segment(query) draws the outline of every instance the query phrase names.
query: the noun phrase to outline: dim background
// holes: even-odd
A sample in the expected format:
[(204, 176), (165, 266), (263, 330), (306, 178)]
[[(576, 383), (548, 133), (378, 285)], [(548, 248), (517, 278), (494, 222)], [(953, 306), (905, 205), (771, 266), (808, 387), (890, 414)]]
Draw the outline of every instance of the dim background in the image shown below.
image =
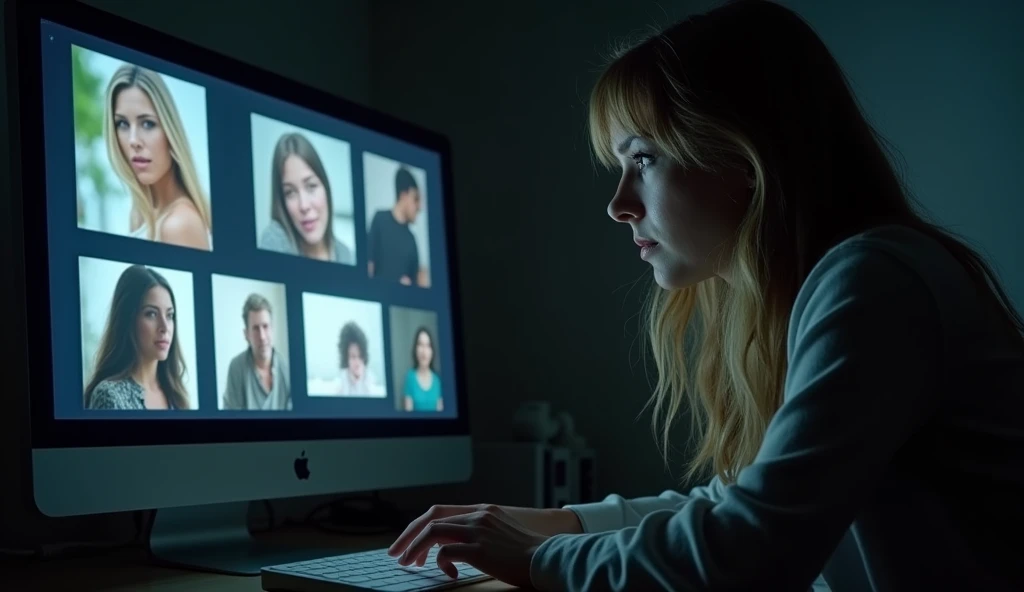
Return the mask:
[[(89, 4), (446, 134), (453, 148), (454, 198), (457, 210), (467, 384), (473, 437), (479, 440), (509, 438), (509, 418), (523, 400), (546, 399), (571, 414), (597, 455), (597, 494), (649, 495), (667, 488), (686, 488), (680, 477), (689, 434), (685, 417), (674, 434), (675, 449), (666, 469), (642, 409), (651, 389), (640, 359), (637, 311), (651, 277), (625, 226), (612, 223), (604, 212), (618, 176), (595, 168), (585, 132), (586, 99), (610, 45), (621, 37), (707, 9), (714, 2), (695, 0), (624, 3), (611, 0), (554, 3), (531, 0), (509, 3), (447, 1), (293, 0), (285, 11), (269, 0), (206, 2), (198, 0), (88, 0)], [(940, 221), (966, 236), (993, 261), (1016, 305), (1024, 307), (1024, 233), (1019, 164), (1024, 161), (1024, 3), (1016, 0), (782, 0), (810, 21), (845, 69), (870, 119), (905, 156), (907, 179), (925, 207)], [(0, 492), (0, 520), (14, 536), (57, 539), (129, 536), (133, 527), (130, 514), (47, 521), (40, 529), (19, 495), (24, 431), (14, 407), (0, 430), (0, 459), (13, 479)], [(453, 488), (418, 488), (386, 494), (413, 504), (452, 500)], [(319, 499), (275, 503), (276, 511), (300, 517)], [(0, 142), (0, 177), (8, 177), (9, 142)], [(25, 405), (25, 394), (10, 403)]]

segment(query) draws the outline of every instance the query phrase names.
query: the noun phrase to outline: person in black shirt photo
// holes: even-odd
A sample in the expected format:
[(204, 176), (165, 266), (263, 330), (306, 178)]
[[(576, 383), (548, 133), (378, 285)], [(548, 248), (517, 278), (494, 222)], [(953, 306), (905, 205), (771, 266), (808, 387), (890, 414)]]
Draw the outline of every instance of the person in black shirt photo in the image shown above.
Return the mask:
[(409, 227), (415, 221), (421, 210), (421, 195), (420, 190), (411, 172), (406, 167), (400, 167), (395, 176), (395, 188), (396, 200), (391, 209), (377, 211), (370, 225), (368, 245), (368, 274), (372, 278), (409, 285), (416, 285), (424, 288), (429, 287), (429, 278), (427, 270), (421, 266), (415, 237)]

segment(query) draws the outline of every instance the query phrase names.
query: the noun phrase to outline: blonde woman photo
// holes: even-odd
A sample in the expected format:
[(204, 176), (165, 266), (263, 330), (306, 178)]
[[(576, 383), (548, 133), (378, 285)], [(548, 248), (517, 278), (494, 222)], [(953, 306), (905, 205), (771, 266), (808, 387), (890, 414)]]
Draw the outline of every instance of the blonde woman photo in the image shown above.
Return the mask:
[(658, 375), (650, 401), (656, 435), (668, 463), (672, 423), (685, 414), (694, 421), (695, 445), (685, 471), (707, 485), (632, 499), (612, 494), (602, 502), (547, 509), (489, 505), (435, 506), (411, 523), (388, 550), (403, 565), (422, 564), (435, 544), (437, 568), (454, 577), (463, 562), (509, 584), (540, 590), (808, 591), (1024, 590), (1020, 539), (1024, 518), (1024, 324), (994, 271), (968, 243), (930, 220), (916, 207), (882, 139), (863, 114), (844, 72), (812, 27), (789, 8), (764, 0), (733, 0), (676, 23), (616, 52), (590, 92), (588, 131), (597, 160), (620, 176), (606, 207), (609, 218), (622, 226), (622, 248), (635, 248), (652, 269), (654, 283), (645, 317), (650, 357)]
[(172, 244), (206, 250), (212, 250), (211, 224), (209, 202), (198, 181), (189, 144), (173, 99), (159, 73), (126, 63), (115, 72), (107, 91), (109, 109), (106, 114), (106, 125), (108, 154), (115, 171), (131, 192), (133, 204), (130, 222), (131, 236)]
[(198, 85), (162, 75), (150, 69), (75, 46), (72, 50), (79, 227), (201, 250), (212, 250), (212, 225), (209, 192), (209, 169), (206, 122), (205, 89)]

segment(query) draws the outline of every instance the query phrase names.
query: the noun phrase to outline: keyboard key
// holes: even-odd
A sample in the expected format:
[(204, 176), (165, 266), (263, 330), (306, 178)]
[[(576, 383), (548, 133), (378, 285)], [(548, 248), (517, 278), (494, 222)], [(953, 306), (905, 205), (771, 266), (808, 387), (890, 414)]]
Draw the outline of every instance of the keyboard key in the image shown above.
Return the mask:
[(433, 577), (437, 577), (442, 576), (447, 577), (447, 575), (439, 568), (434, 567), (434, 568), (425, 569), (419, 573), (420, 576), (428, 578)]
[(399, 583), (387, 585), (379, 588), (374, 589), (383, 592), (410, 592), (414, 590), (418, 590), (422, 588), (422, 584), (410, 582), (406, 583)]

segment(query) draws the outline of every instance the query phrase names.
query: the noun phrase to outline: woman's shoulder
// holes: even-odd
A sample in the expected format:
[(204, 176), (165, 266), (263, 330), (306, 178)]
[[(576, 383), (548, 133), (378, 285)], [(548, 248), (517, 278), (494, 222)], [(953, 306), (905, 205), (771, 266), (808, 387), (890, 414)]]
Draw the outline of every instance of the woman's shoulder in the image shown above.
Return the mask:
[(919, 229), (904, 225), (893, 224), (874, 227), (851, 236), (840, 242), (827, 252), (823, 260), (835, 259), (860, 253), (871, 254), (885, 254), (905, 259), (924, 256), (934, 257), (945, 254), (945, 250), (940, 242), (933, 236)]
[(864, 315), (869, 310), (888, 314), (897, 309), (921, 317), (926, 314), (938, 315), (936, 321), (953, 309), (976, 305), (970, 295), (977, 292), (963, 265), (936, 235), (907, 226), (889, 225), (876, 227), (849, 237), (828, 250), (815, 265), (800, 288), (793, 308), (791, 320), (807, 315), (825, 315), (853, 303)]
[(157, 224), (159, 237), (166, 242), (177, 242), (196, 243), (209, 242), (208, 229), (194, 203), (187, 199), (183, 198), (174, 203), (160, 219)]
[[(872, 228), (849, 237), (834, 246), (817, 262), (808, 277), (807, 284), (814, 284), (826, 280), (831, 281), (838, 275), (849, 277), (859, 275), (861, 279), (872, 278), (878, 281), (895, 280), (908, 277), (915, 278), (933, 289), (940, 277), (963, 277), (964, 267), (937, 237), (918, 229), (903, 225), (886, 225)], [(872, 286), (846, 280), (850, 288), (860, 287), (868, 289)]]
[(132, 401), (138, 397), (142, 389), (135, 381), (129, 378), (122, 379), (105, 379), (96, 384), (91, 394), (90, 401), (90, 409), (120, 409), (132, 407)]
[(355, 264), (350, 248), (335, 236), (333, 238), (333, 251), (334, 249), (333, 258), (334, 262), (351, 265)]
[(94, 387), (94, 392), (99, 391), (117, 393), (127, 392), (132, 393), (141, 390), (141, 386), (136, 383), (132, 378), (111, 378), (102, 380)]
[(272, 251), (290, 254), (297, 254), (297, 249), (283, 225), (276, 220), (271, 219), (269, 224), (264, 228), (260, 235), (259, 242), (259, 248)]
[(170, 204), (166, 211), (161, 217), (160, 221), (163, 228), (169, 224), (188, 225), (196, 224), (200, 226), (204, 226), (202, 218), (196, 205), (188, 198), (182, 197)]

